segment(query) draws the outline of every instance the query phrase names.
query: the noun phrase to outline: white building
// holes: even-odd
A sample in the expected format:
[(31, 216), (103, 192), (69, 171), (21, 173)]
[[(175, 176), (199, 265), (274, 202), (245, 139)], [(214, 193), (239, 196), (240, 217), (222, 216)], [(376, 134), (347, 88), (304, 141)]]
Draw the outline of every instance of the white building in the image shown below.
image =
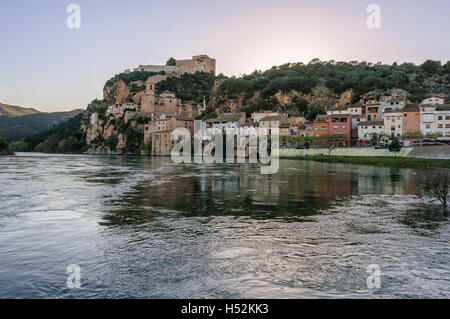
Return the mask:
[(378, 136), (382, 136), (385, 132), (384, 127), (384, 123), (383, 121), (380, 121), (376, 122), (363, 122), (359, 124), (358, 125), (358, 139), (361, 140), (371, 140), (373, 135), (373, 134), (377, 134)]
[(450, 137), (450, 105), (440, 105), (424, 104), (420, 106), (420, 116), (421, 132), (423, 135), (427, 135), (438, 134), (444, 137)]
[(402, 113), (398, 112), (391, 112), (393, 111), (385, 113), (384, 118), (384, 131), (386, 135), (390, 136), (401, 137), (402, 135)]
[(387, 112), (394, 111), (398, 111), (403, 110), (406, 104), (406, 101), (401, 99), (390, 99), (392, 100), (382, 102), (380, 103), (381, 105), (381, 117), (382, 121), (384, 118), (384, 114)]
[(429, 97), (431, 98), (424, 99), (421, 104), (432, 105), (440, 104), (444, 104), (444, 99), (436, 97)]

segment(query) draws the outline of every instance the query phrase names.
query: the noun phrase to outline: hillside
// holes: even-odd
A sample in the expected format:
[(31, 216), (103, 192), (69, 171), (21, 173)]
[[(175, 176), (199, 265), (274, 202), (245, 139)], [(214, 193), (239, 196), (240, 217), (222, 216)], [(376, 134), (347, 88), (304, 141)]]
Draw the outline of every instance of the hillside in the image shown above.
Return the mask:
[(79, 109), (68, 112), (44, 113), (39, 113), (17, 117), (12, 117), (0, 116), (0, 137), (4, 139), (8, 142), (10, 142), (24, 139), (27, 136), (36, 134), (48, 129), (55, 125), (67, 120), (84, 111)]
[[(208, 109), (202, 114), (201, 119), (210, 118), (221, 112), (242, 111), (248, 114), (256, 110), (265, 109), (277, 110), (292, 115), (305, 117), (311, 121), (331, 107), (358, 102), (367, 93), (381, 97), (393, 89), (402, 89), (408, 92), (408, 100), (418, 103), (431, 94), (446, 97), (450, 94), (450, 62), (443, 64), (438, 61), (427, 61), (421, 65), (409, 63), (387, 65), (379, 63), (322, 61), (315, 59), (307, 64), (299, 63), (290, 63), (239, 77), (227, 77), (221, 74), (217, 76), (205, 73), (185, 74), (180, 77), (170, 77), (156, 84), (157, 93), (167, 90), (174, 92), (177, 97), (183, 100), (192, 100), (200, 104), (205, 98)], [(117, 119), (107, 116), (106, 110), (109, 105), (131, 102), (139, 104), (144, 93), (146, 78), (157, 73), (137, 71), (119, 74), (107, 81), (104, 87), (104, 99), (92, 101), (83, 114), (52, 129), (27, 138), (29, 149), (50, 152), (81, 152), (88, 149), (94, 152), (106, 153), (115, 151), (117, 144), (123, 152), (137, 154), (146, 147), (143, 142), (142, 126), (150, 120), (146, 118), (134, 118), (126, 113)], [(92, 124), (91, 117), (94, 112), (97, 119)]]
[(16, 106), (9, 105), (0, 103), (0, 117), (18, 117), (32, 114), (41, 113), (37, 110), (32, 108), (27, 108)]

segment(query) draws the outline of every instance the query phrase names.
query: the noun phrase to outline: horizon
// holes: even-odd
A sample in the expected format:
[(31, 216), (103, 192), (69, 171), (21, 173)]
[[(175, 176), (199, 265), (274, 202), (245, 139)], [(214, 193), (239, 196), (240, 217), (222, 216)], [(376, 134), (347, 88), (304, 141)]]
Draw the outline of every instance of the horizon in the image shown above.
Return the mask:
[[(86, 108), (87, 104), (96, 98), (102, 99), (103, 84), (114, 75), (142, 64), (163, 64), (172, 56), (176, 59), (190, 59), (193, 55), (206, 54), (217, 60), (217, 73), (236, 77), (288, 63), (308, 62), (315, 58), (325, 61), (363, 61), (386, 64), (411, 62), (418, 65), (429, 59), (445, 62), (449, 61), (450, 44), (444, 41), (450, 22), (440, 19), (440, 13), (450, 10), (450, 2), (438, 0), (431, 6), (419, 1), (377, 1), (381, 9), (381, 29), (370, 29), (366, 26), (367, 8), (373, 1), (344, 1), (338, 4), (325, 0), (318, 3), (311, 1), (249, 1), (234, 7), (228, 3), (211, 3), (204, 1), (183, 2), (174, 0), (162, 3), (136, 0), (128, 4), (101, 0), (94, 3), (85, 0), (75, 1), (81, 8), (81, 29), (68, 29), (66, 23), (69, 14), (66, 10), (71, 1), (56, 4), (48, 0), (37, 3), (25, 0), (12, 3), (0, 3), (1, 36), (8, 45), (0, 52), (0, 95), (1, 103), (35, 109), (44, 112), (58, 112)], [(154, 12), (172, 12), (168, 16)]]

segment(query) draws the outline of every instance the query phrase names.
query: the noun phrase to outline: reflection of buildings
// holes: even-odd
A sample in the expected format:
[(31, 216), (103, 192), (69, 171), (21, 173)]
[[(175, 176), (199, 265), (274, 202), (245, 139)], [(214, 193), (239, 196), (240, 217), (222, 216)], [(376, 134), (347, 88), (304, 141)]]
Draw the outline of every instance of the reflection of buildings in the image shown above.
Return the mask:
[(130, 209), (138, 215), (133, 218), (124, 218), (132, 222), (139, 222), (153, 217), (152, 212), (165, 213), (166, 211), (184, 215), (204, 216), (213, 215), (245, 216), (266, 219), (287, 217), (291, 218), (319, 214), (326, 209), (355, 195), (400, 194), (415, 194), (417, 185), (414, 175), (411, 170), (405, 169), (355, 165), (322, 163), (310, 161), (280, 161), (280, 171), (274, 175), (261, 175), (259, 165), (215, 165), (187, 166), (165, 165), (171, 163), (170, 159), (160, 157), (151, 159), (144, 158), (144, 166), (153, 176), (136, 187), (136, 194), (126, 195), (115, 202), (120, 203), (129, 214)]

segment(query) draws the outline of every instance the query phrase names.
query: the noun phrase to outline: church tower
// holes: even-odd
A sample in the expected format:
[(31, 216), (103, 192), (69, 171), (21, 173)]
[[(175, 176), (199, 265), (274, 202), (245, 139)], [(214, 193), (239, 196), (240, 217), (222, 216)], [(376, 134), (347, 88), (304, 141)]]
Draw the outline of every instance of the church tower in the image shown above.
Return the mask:
[(141, 103), (141, 108), (142, 112), (147, 113), (154, 113), (155, 111), (156, 97), (155, 89), (156, 83), (149, 78), (146, 82), (146, 85), (145, 92), (142, 98)]

